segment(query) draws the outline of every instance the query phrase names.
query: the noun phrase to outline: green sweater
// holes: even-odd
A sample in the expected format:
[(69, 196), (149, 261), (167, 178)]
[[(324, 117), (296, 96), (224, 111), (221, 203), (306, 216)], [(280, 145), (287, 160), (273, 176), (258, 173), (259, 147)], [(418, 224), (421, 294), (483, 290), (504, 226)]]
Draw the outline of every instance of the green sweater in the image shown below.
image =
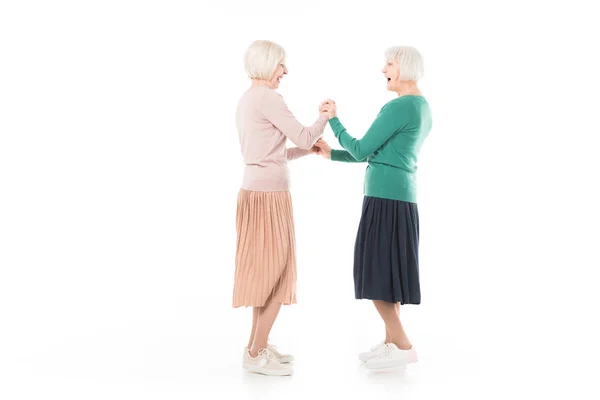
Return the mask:
[(359, 140), (349, 135), (337, 117), (332, 118), (329, 122), (332, 129), (341, 146), (346, 150), (331, 150), (331, 160), (346, 162), (368, 162), (365, 176), (364, 189), (365, 196), (369, 196), (417, 203), (417, 184), (416, 180), (417, 160), (423, 142), (430, 132), (432, 123), (430, 107), (424, 97), (416, 95), (405, 95), (392, 100), (383, 106), (374, 122), (364, 136)]

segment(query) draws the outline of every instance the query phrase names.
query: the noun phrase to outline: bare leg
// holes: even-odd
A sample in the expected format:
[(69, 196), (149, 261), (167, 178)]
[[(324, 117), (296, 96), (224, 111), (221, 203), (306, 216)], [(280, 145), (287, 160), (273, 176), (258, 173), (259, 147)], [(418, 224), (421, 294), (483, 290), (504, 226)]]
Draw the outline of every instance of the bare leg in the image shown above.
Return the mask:
[(253, 315), (251, 332), (249, 341), (247, 347), (249, 349), (250, 349), (254, 341), (255, 333), (257, 325), (259, 315), (260, 307), (254, 307), (253, 310)]
[[(389, 343), (391, 342), (391, 338), (389, 330), (387, 326), (387, 325), (385, 326), (386, 330), (385, 343)], [(400, 312), (400, 302), (396, 302), (398, 303), (395, 303), (395, 306), (398, 316)]]
[(259, 350), (267, 347), (267, 343), (270, 332), (281, 307), (281, 303), (273, 303), (271, 302), (260, 308), (253, 342), (250, 348), (251, 357), (256, 357)]
[(384, 321), (388, 334), (390, 338), (390, 342), (395, 344), (398, 348), (406, 350), (410, 349), (412, 346), (401, 324), (398, 312), (399, 305), (383, 301), (374, 300), (373, 302), (380, 315)]

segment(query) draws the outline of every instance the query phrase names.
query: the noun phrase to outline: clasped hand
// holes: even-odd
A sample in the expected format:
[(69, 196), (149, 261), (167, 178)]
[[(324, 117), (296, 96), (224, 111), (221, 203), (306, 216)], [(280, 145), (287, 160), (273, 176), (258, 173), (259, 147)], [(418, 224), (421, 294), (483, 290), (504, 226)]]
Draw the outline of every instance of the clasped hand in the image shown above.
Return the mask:
[[(312, 146), (312, 151), (316, 154), (323, 156), (324, 158), (331, 159), (331, 148), (327, 142), (321, 138)], [(336, 105), (335, 101), (329, 99), (322, 102), (319, 106), (319, 112), (328, 116), (329, 119), (336, 117), (337, 115)]]

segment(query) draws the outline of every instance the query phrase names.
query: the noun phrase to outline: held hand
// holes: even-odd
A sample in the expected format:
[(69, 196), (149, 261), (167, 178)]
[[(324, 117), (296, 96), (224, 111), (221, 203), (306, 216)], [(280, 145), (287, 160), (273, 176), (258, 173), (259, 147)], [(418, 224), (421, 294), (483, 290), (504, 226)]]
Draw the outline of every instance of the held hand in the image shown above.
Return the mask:
[(319, 111), (322, 113), (327, 114), (327, 115), (329, 119), (333, 118), (337, 116), (336, 104), (334, 100), (329, 99), (322, 102), (319, 107)]
[(317, 149), (316, 153), (327, 159), (331, 159), (331, 153), (332, 149), (324, 139), (321, 138), (314, 144), (313, 149)]

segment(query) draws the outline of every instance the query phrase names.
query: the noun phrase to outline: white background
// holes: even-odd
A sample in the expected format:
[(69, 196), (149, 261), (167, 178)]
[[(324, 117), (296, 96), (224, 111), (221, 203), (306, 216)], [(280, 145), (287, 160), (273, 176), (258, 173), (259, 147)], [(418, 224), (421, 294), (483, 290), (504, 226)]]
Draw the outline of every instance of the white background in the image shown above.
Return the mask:
[[(598, 103), (597, 16), (583, 1), (443, 2), (370, 1), (351, 6), (349, 2), (227, 1), (118, 1), (2, 1), (0, 14), (0, 399), (162, 399), (279, 398), (397, 396), (415, 399), (541, 398), (550, 394), (597, 399), (598, 347), (598, 195)], [(231, 308), (235, 244), (235, 203), (243, 168), (234, 123), (236, 101), (248, 85), (241, 60), (245, 48), (255, 39), (271, 39), (285, 46), (289, 71), (279, 90), (298, 119), (308, 126), (317, 118), (317, 104), (330, 97), (337, 101), (340, 118), (353, 136), (361, 138), (383, 104), (392, 98), (382, 77), (383, 51), (392, 45), (414, 45), (424, 54), (426, 73), (420, 85), (433, 108), (433, 129), (422, 150), (418, 175), (421, 224), (421, 274), (423, 305), (402, 308), (403, 321), (422, 361), (404, 371), (372, 375), (359, 366), (355, 355), (381, 340), (384, 328), (370, 302), (354, 300), (352, 273), (353, 244), (360, 213), (364, 164), (337, 164), (312, 156), (295, 161), (291, 166), (299, 264), (298, 305), (284, 308), (272, 334), (273, 343), (298, 358), (292, 378), (249, 376), (241, 372), (241, 352), (247, 340), (251, 310)], [(325, 136), (334, 148), (340, 148), (328, 127)]]

